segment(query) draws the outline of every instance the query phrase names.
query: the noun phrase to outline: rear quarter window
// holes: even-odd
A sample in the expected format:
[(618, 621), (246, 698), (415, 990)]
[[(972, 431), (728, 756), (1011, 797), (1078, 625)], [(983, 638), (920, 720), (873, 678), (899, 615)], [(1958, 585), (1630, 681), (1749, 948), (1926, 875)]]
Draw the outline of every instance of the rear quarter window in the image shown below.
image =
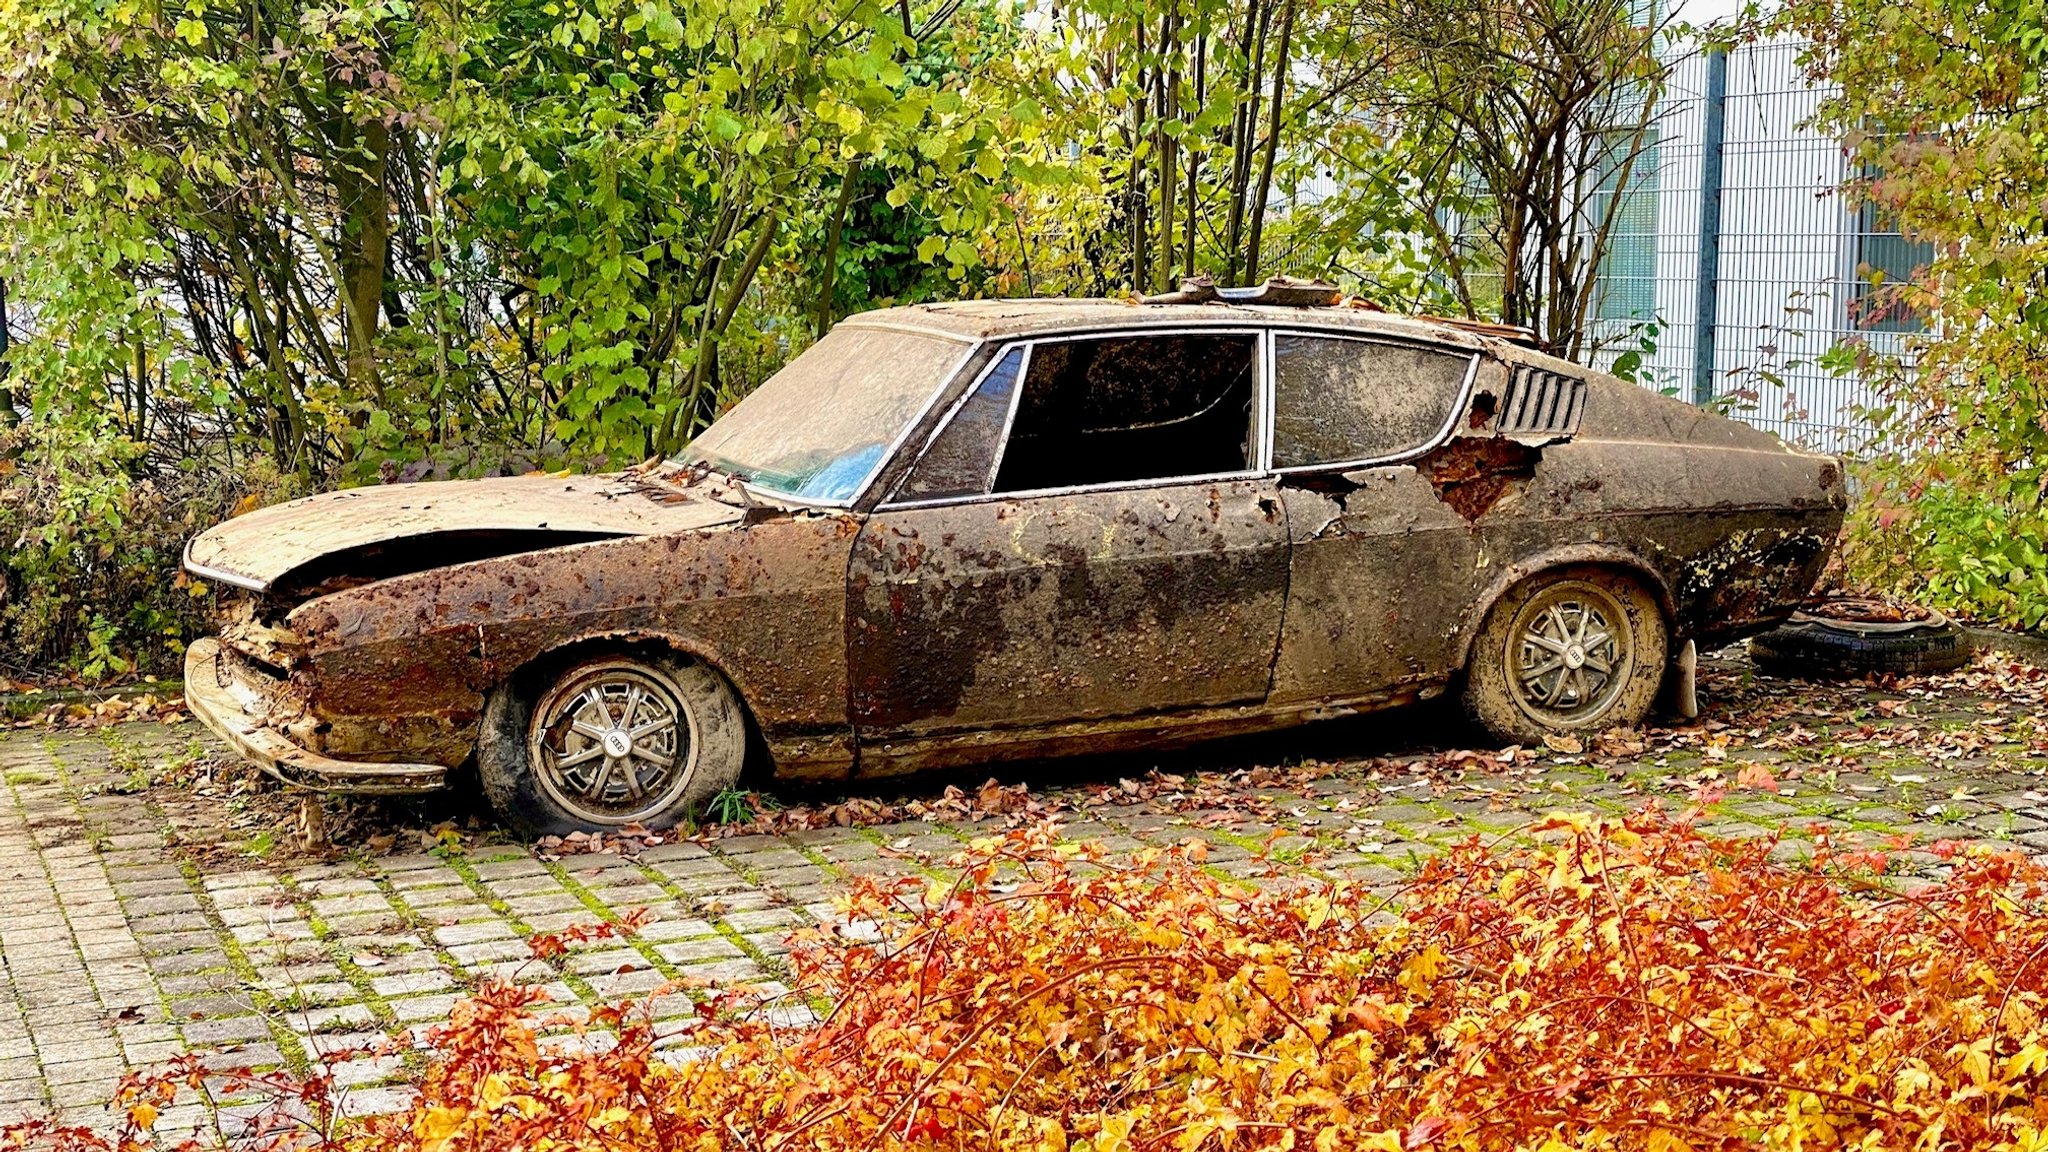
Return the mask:
[(1398, 456), (1428, 447), (1450, 424), (1463, 396), (1475, 356), (1469, 353), (1343, 337), (1275, 333), (1274, 467), (1289, 468), (1364, 462)]

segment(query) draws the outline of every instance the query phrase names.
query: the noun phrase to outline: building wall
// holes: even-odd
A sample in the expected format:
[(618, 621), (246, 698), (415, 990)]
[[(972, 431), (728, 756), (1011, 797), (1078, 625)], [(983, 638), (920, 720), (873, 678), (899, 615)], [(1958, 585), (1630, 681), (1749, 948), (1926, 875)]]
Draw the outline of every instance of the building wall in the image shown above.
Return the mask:
[[(1859, 268), (1868, 263), (1904, 265), (1925, 257), (1848, 204), (1839, 190), (1848, 173), (1842, 144), (1807, 127), (1825, 93), (1800, 74), (1795, 41), (1743, 45), (1730, 51), (1724, 104), (1721, 209), (1711, 394), (1737, 404), (1737, 414), (1788, 439), (1834, 450), (1855, 450), (1867, 435), (1863, 413), (1879, 399), (1864, 381), (1836, 377), (1816, 361), (1827, 348), (1851, 338), (1894, 351), (1911, 323), (1859, 324)], [(1655, 170), (1630, 185), (1629, 196), (1654, 200), (1654, 211), (1625, 211), (1630, 230), (1618, 230), (1604, 279), (1630, 304), (1652, 298), (1659, 327), (1639, 378), (1647, 385), (1692, 398), (1695, 382), (1707, 58), (1696, 51), (1676, 61), (1659, 122)], [(1596, 362), (1607, 367), (1645, 337), (1638, 304), (1600, 322)], [(1652, 266), (1655, 284), (1646, 293), (1636, 277)], [(1654, 249), (1654, 261), (1641, 258), (1643, 248)]]

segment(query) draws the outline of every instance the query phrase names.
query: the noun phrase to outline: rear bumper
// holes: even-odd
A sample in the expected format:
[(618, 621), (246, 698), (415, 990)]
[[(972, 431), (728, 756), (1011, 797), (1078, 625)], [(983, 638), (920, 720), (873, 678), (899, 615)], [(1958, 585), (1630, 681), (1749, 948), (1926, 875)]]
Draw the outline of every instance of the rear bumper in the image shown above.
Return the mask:
[(444, 786), (447, 769), (437, 764), (339, 760), (307, 750), (269, 725), (281, 683), (211, 637), (192, 643), (185, 661), (185, 697), (188, 710), (212, 731), (269, 774), (289, 784), (325, 791), (360, 793), (407, 794), (432, 791)]

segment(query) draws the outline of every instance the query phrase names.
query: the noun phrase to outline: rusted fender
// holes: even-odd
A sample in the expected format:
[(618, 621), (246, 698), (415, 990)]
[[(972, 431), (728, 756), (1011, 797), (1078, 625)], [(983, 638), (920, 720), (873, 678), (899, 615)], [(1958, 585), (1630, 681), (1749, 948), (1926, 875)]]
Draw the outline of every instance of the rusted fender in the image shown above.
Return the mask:
[(321, 597), (294, 609), (286, 624), (307, 646), (300, 676), (329, 726), (327, 753), (346, 756), (365, 731), (395, 724), (446, 732), (437, 750), (445, 758), (466, 754), (485, 692), (531, 662), (583, 640), (656, 638), (710, 662), (729, 678), (751, 708), (780, 770), (798, 774), (843, 770), (852, 757), (844, 663), (845, 572), (858, 520), (850, 515), (797, 514), (744, 527), (736, 523), (693, 532), (606, 540), (407, 575)]

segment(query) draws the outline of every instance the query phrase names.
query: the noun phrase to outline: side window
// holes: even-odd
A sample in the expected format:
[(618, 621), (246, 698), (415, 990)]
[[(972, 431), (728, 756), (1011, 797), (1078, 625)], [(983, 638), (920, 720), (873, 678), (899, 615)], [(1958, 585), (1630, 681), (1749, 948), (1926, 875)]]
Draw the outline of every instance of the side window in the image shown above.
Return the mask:
[(1033, 346), (1010, 436), (1001, 454), (994, 491), (1007, 492), (1237, 472), (1252, 466), (1252, 416), (1256, 386), (1257, 336), (1249, 334), (1186, 334), (1040, 342)]
[(1009, 347), (985, 373), (923, 453), (895, 496), (898, 501), (924, 500), (982, 494), (987, 491), (1027, 350), (1024, 346)]
[(1275, 334), (1276, 363), (1273, 467), (1286, 468), (1376, 460), (1423, 448), (1439, 435), (1453, 418), (1474, 356), (1401, 345), (1344, 338)]

